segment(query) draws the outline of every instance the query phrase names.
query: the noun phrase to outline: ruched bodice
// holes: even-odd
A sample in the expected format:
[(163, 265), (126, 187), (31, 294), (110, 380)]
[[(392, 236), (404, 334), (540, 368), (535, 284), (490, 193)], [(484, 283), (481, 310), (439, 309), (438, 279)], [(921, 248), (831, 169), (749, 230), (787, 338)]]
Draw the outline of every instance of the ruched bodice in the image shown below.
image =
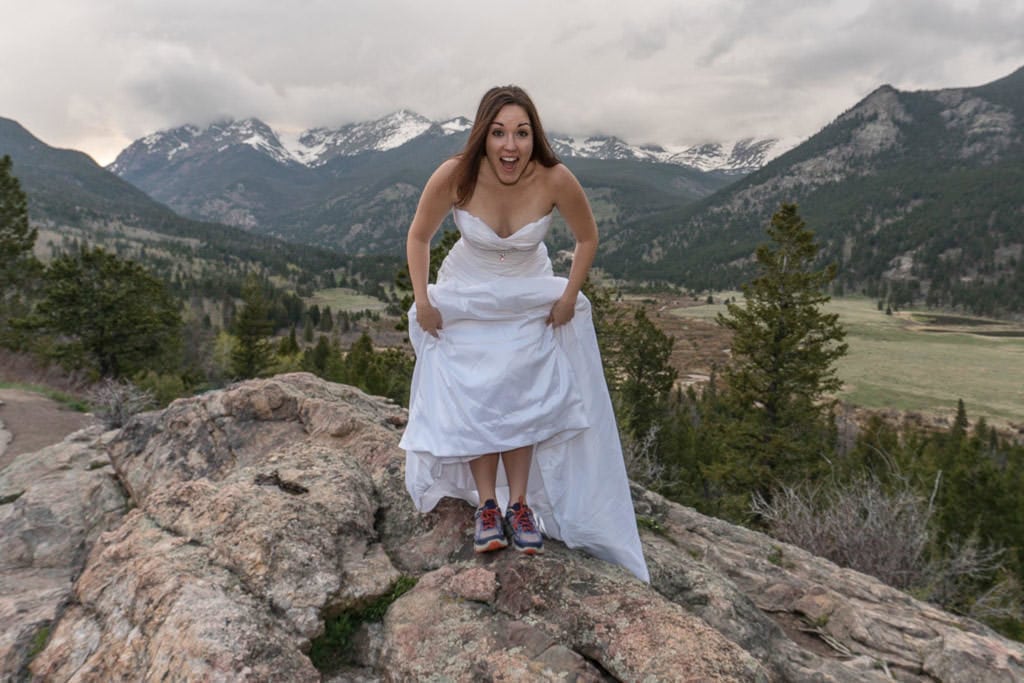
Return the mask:
[[(553, 305), (565, 291), (567, 279), (554, 276), (544, 241), (553, 219), (550, 213), (503, 237), (475, 215), (457, 208), (452, 212), (461, 236), (449, 252), (427, 294), (443, 319), (437, 337), (424, 333), (415, 320), (415, 306), (410, 312), (409, 335), (417, 357), (411, 390), (409, 420), (400, 445), (407, 450), (406, 484), (418, 509), (428, 512), (445, 495), (479, 504), (468, 462), (481, 455), (533, 445), (534, 451), (527, 496), (546, 534), (628, 568), (645, 581), (648, 577), (639, 541), (619, 440), (586, 297), (580, 295), (572, 321), (555, 329), (546, 321)], [(508, 486), (499, 470), (497, 495), (503, 508), (508, 504)]]

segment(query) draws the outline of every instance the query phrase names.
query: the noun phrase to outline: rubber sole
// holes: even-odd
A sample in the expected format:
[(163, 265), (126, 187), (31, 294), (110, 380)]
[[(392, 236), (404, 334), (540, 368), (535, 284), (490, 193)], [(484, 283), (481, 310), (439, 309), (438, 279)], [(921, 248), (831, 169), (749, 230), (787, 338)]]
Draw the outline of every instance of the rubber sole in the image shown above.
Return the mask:
[(474, 545), (474, 549), (476, 553), (485, 553), (503, 549), (508, 546), (508, 542), (498, 539), (494, 539), (483, 545)]
[(513, 544), (513, 547), (519, 552), (526, 555), (538, 555), (543, 554), (543, 548), (529, 547), (521, 547), (517, 545)]

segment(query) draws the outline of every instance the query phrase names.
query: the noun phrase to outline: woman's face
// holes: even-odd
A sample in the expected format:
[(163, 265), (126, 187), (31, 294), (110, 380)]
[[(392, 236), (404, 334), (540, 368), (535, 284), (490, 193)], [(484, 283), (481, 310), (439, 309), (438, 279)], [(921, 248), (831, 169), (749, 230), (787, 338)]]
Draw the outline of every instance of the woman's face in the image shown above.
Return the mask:
[(524, 108), (515, 104), (509, 104), (501, 108), (489, 128), (486, 146), (486, 159), (501, 184), (510, 185), (517, 183), (526, 169), (532, 155), (533, 147), (533, 132), (528, 114)]

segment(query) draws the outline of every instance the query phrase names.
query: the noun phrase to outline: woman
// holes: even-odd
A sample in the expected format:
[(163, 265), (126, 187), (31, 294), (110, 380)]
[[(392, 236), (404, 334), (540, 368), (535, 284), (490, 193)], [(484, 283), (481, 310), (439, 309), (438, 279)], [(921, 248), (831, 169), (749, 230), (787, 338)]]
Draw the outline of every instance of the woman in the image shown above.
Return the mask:
[[(479, 553), (508, 546), (500, 511), (504, 505), (514, 548), (529, 555), (543, 552), (541, 532), (627, 568), (646, 582), (648, 575), (640, 545), (622, 455), (590, 315), (590, 304), (579, 293), (597, 251), (597, 227), (581, 185), (552, 152), (531, 99), (520, 87), (508, 86), (490, 89), (481, 100), (465, 149), (436, 169), (424, 189), (408, 234), (407, 257), (416, 302), (410, 313), (410, 335), (417, 357), (412, 386), (409, 422), (400, 445), (407, 450), (406, 484), (419, 511), (430, 511), (443, 496), (459, 497), (477, 505), (474, 545)], [(554, 277), (543, 241), (556, 208), (577, 240), (569, 278)], [(450, 210), (461, 235), (441, 266), (436, 285), (428, 285), (430, 240)]]

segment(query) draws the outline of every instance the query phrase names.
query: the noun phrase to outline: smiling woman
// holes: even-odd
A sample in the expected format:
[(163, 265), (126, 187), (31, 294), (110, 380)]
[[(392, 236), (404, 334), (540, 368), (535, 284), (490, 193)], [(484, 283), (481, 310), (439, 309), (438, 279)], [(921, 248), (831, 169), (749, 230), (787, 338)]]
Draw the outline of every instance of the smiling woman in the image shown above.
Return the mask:
[[(416, 303), (410, 313), (410, 338), (417, 355), (407, 428), (400, 445), (407, 450), (406, 484), (418, 510), (429, 511), (445, 496), (461, 498), (477, 506), (474, 549), (481, 553), (508, 547), (532, 556), (543, 552), (542, 533), (627, 568), (642, 580), (648, 580), (617, 431), (587, 300), (579, 293), (596, 252), (597, 227), (581, 185), (553, 154), (532, 101), (520, 87), (491, 88), (483, 97), (464, 151), (441, 165), (426, 184), (408, 234), (407, 254)], [(577, 240), (569, 278), (555, 277), (543, 242), (557, 209)], [(449, 211), (461, 233), (438, 272), (437, 284), (427, 285), (430, 240)]]

